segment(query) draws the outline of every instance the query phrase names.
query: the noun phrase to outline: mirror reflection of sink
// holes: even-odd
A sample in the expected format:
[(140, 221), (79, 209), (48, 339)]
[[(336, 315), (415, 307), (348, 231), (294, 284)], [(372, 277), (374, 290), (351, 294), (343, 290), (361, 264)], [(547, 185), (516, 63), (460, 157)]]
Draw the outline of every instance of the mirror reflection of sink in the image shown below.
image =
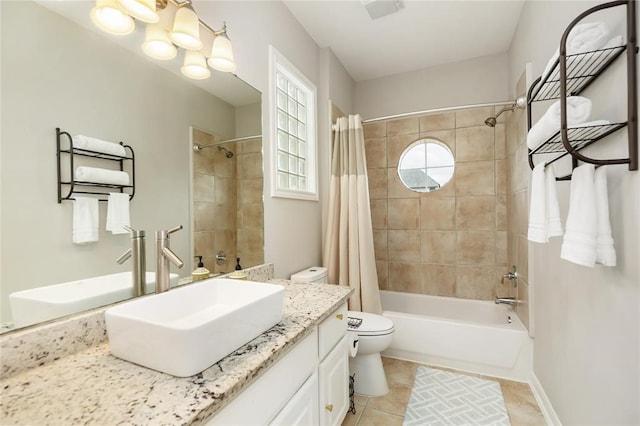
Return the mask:
[[(73, 281), (15, 292), (9, 295), (12, 317), (15, 327), (22, 327), (68, 315), (132, 298), (134, 297), (131, 272), (118, 273)], [(155, 289), (155, 272), (146, 272), (146, 293), (153, 293)], [(178, 274), (171, 274), (170, 280), (173, 287), (178, 284)]]
[(111, 352), (115, 356), (146, 367), (179, 377), (192, 376), (204, 370), (281, 321), (285, 287), (279, 285), (222, 278), (212, 278), (163, 293), (141, 298), (110, 308), (104, 313)]

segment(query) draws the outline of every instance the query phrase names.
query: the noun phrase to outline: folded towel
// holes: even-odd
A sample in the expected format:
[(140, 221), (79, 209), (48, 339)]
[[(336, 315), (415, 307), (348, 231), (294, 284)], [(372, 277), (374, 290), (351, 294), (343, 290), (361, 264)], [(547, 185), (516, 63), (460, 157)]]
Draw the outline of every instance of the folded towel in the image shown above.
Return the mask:
[[(550, 106), (540, 119), (529, 131), (527, 137), (527, 146), (532, 150), (536, 148), (560, 130), (560, 101), (557, 101)], [(566, 99), (567, 109), (566, 113), (568, 126), (571, 126), (586, 122), (590, 118), (592, 102), (587, 98), (579, 96), (571, 96)]]
[(125, 157), (126, 155), (126, 150), (122, 145), (82, 135), (77, 135), (73, 137), (73, 144), (74, 148), (90, 150), (102, 153)]
[(529, 215), (528, 238), (529, 241), (544, 243), (548, 242), (550, 237), (559, 236), (563, 233), (557, 196), (555, 174), (552, 166), (545, 167), (543, 162), (535, 166), (532, 175), (530, 207)]
[[(604, 47), (614, 47), (620, 45), (620, 43), (609, 46), (609, 44), (614, 42), (617, 38), (612, 39), (608, 41), (609, 32), (605, 24), (600, 22), (579, 24), (574, 27), (569, 34), (566, 45), (567, 55), (572, 55), (600, 49)], [(551, 71), (559, 57), (559, 47), (549, 60), (542, 75), (545, 76)]]
[(72, 239), (74, 244), (84, 244), (98, 241), (98, 199), (94, 198), (77, 196), (74, 201), (73, 214), (73, 222)]
[(586, 164), (573, 169), (570, 191), (570, 202), (568, 215), (566, 223), (566, 229), (561, 250), (561, 258), (580, 265), (591, 267), (595, 266), (596, 256), (596, 243), (597, 223), (596, 202), (594, 178), (594, 165)]
[(596, 254), (596, 263), (611, 267), (616, 266), (616, 255), (609, 216), (608, 197), (607, 180), (606, 167), (603, 166), (596, 169), (594, 179), (597, 216)]
[(129, 204), (130, 198), (129, 194), (123, 193), (109, 193), (107, 209), (106, 230), (110, 231), (114, 234), (122, 234), (130, 232), (123, 228), (123, 225), (130, 226), (130, 219)]
[(120, 185), (129, 185), (129, 178), (128, 173), (121, 171), (111, 170), (84, 166), (76, 167), (75, 180), (79, 181), (97, 183)]

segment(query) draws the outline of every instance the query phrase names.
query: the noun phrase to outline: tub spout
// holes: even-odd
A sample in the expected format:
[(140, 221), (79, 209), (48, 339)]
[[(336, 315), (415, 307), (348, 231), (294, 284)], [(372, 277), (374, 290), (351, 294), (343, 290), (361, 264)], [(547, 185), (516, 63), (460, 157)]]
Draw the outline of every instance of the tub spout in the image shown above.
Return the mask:
[(506, 304), (511, 306), (515, 306), (517, 304), (517, 300), (515, 298), (511, 297), (507, 297), (501, 298), (497, 297), (495, 300), (495, 303), (498, 304)]

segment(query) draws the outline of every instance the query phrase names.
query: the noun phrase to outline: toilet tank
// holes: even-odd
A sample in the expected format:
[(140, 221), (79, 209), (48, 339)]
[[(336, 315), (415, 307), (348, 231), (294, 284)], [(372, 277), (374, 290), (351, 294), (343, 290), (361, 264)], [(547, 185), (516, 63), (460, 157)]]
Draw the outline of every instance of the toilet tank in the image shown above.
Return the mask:
[(304, 270), (291, 275), (290, 280), (295, 281), (313, 283), (327, 283), (327, 267), (311, 267)]

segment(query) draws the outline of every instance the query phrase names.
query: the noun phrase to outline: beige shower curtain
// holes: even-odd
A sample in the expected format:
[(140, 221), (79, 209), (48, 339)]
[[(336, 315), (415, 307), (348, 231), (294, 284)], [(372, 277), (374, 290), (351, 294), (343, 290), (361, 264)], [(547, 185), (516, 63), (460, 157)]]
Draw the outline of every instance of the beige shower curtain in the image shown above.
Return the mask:
[(327, 233), (325, 238), (324, 263), (328, 270), (328, 282), (352, 287), (355, 291), (349, 300), (349, 310), (382, 313), (377, 277), (370, 207), (363, 130), (360, 115), (338, 118), (333, 140)]

